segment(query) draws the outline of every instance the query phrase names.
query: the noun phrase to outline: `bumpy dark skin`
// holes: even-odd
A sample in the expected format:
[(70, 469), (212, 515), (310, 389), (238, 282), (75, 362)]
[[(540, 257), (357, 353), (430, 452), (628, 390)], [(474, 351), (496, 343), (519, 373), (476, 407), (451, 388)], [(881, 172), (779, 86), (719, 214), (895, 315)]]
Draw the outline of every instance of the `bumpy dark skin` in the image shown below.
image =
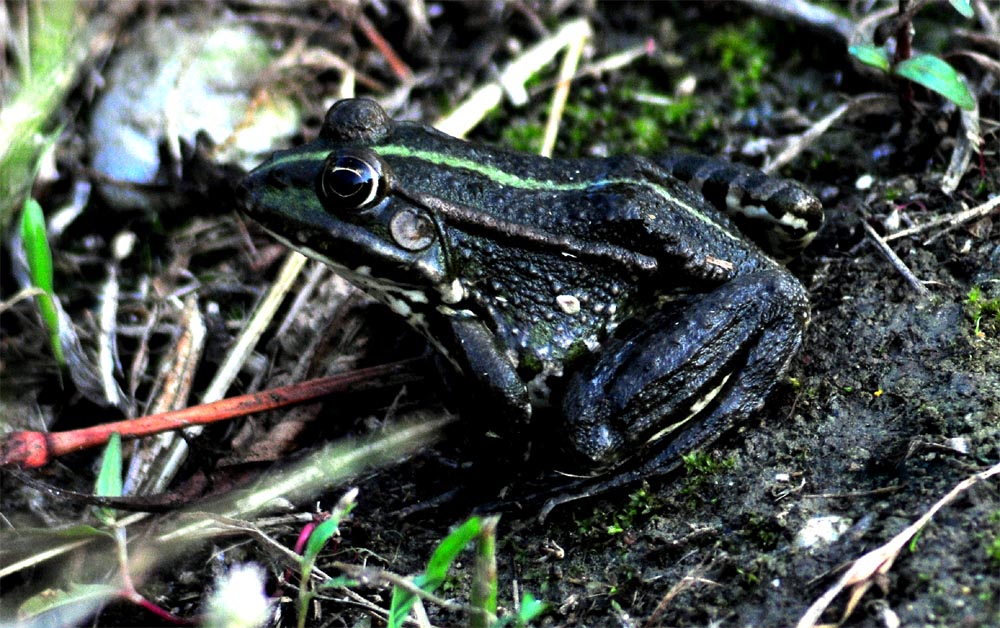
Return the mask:
[(726, 217), (653, 162), (636, 157), (578, 160), (540, 158), (456, 140), (419, 124), (393, 122), (372, 100), (347, 100), (331, 107), (318, 140), (275, 155), (245, 178), (240, 190), (242, 209), (282, 241), (329, 264), (411, 321), (467, 378), (482, 387), (484, 406), (495, 407), (509, 420), (524, 420), (535, 410), (557, 415), (573, 452), (583, 465), (602, 470), (638, 454), (643, 463), (631, 465), (631, 478), (661, 468), (759, 410), (797, 352), (808, 315), (806, 292), (792, 275), (745, 238)]

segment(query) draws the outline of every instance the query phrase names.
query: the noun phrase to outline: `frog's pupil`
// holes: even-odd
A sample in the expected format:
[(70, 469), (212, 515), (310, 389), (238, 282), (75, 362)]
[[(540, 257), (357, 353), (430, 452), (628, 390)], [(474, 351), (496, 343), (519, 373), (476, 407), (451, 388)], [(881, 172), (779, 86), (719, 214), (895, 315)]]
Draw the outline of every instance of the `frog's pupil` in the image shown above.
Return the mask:
[(370, 202), (376, 195), (378, 187), (378, 173), (371, 165), (360, 159), (350, 156), (340, 156), (330, 162), (324, 174), (321, 187), (329, 200), (345, 202), (350, 206), (342, 208), (358, 209)]
[(366, 183), (370, 181), (370, 178), (364, 176), (363, 174), (356, 171), (341, 168), (333, 172), (333, 178), (332, 185), (334, 193), (344, 197), (349, 198), (357, 194)]

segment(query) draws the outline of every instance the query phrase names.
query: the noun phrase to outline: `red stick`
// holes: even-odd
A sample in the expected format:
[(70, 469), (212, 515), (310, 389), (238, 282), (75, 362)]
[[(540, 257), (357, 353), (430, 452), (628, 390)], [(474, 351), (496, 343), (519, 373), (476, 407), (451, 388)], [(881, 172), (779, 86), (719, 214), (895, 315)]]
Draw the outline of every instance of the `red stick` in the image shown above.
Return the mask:
[(334, 393), (403, 383), (421, 378), (413, 369), (413, 360), (372, 367), (259, 392), (221, 400), (211, 403), (139, 418), (104, 424), (76, 430), (49, 433), (29, 431), (11, 432), (0, 444), (0, 467), (18, 465), (24, 468), (38, 468), (65, 454), (105, 444), (112, 433), (118, 433), (125, 439), (137, 438), (202, 424), (207, 424), (313, 400)]

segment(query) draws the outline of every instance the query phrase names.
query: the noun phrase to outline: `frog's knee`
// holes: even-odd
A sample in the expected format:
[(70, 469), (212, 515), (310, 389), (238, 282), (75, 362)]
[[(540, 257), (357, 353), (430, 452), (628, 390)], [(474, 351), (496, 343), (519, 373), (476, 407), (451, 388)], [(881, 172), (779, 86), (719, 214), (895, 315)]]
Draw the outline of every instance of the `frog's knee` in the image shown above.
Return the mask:
[(618, 461), (624, 438), (621, 434), (606, 422), (595, 421), (582, 425), (578, 425), (573, 428), (572, 444), (582, 466), (589, 469), (599, 469), (611, 466)]
[(758, 279), (758, 285), (754, 290), (758, 299), (762, 299), (766, 302), (778, 307), (780, 311), (792, 315), (797, 321), (804, 322), (808, 317), (809, 302), (807, 292), (800, 282), (792, 275), (785, 270), (776, 272), (766, 273)]

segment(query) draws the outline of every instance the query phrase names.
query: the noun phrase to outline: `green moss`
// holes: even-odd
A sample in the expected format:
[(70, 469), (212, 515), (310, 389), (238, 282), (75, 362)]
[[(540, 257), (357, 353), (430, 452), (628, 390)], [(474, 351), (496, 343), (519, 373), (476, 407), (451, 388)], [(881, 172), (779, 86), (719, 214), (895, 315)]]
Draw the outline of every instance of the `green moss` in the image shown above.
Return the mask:
[(590, 516), (577, 519), (577, 529), (580, 535), (594, 537), (606, 535), (615, 536), (636, 527), (650, 515), (663, 507), (663, 501), (645, 484), (630, 494), (627, 503), (623, 504), (620, 510), (612, 511), (597, 507), (593, 509)]
[(987, 554), (993, 563), (1000, 565), (1000, 537), (998, 537), (993, 539), (992, 543), (988, 544), (987, 549)]
[(903, 191), (899, 189), (895, 188), (887, 188), (884, 193), (884, 197), (886, 201), (892, 202), (898, 199), (903, 195)]
[(712, 452), (694, 451), (682, 456), (683, 464), (689, 476), (708, 476), (734, 468), (736, 463), (735, 457), (719, 458)]
[(716, 474), (735, 468), (736, 458), (732, 456), (725, 458), (720, 458), (714, 454), (701, 451), (693, 451), (681, 457), (686, 471), (686, 475), (681, 493), (689, 498), (687, 505), (691, 508), (696, 508), (700, 503), (715, 500), (706, 496), (711, 494), (707, 490)]
[(502, 143), (506, 146), (518, 151), (530, 153), (537, 153), (541, 144), (544, 133), (544, 129), (541, 124), (537, 124), (524, 122), (520, 124), (512, 125), (505, 127), (502, 133)]
[(974, 332), (977, 337), (984, 337), (988, 330), (995, 334), (1000, 328), (1000, 297), (987, 298), (980, 287), (975, 286), (969, 291), (966, 301), (966, 308), (974, 323)]
[(765, 42), (766, 33), (759, 20), (752, 19), (741, 25), (732, 25), (717, 29), (709, 37), (708, 50), (717, 56), (721, 69), (727, 73), (731, 87), (734, 92), (734, 101), (737, 107), (744, 107), (757, 101), (764, 72), (771, 62), (772, 47)]
[(756, 514), (751, 514), (743, 528), (741, 534), (746, 541), (763, 550), (771, 550), (777, 547), (781, 538), (780, 534), (775, 525), (770, 519)]

